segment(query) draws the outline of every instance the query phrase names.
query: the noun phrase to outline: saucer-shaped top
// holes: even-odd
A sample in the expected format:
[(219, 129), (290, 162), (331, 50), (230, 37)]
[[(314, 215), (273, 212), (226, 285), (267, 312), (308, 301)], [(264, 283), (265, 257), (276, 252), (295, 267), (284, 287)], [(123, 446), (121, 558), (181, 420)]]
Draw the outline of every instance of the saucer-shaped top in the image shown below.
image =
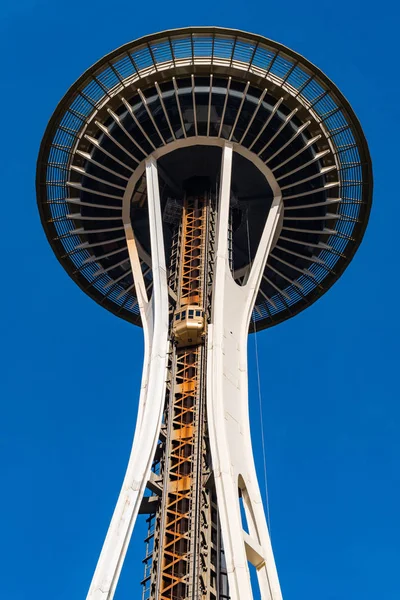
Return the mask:
[[(284, 214), (263, 276), (253, 315), (258, 329), (271, 326), (301, 311), (325, 292), (346, 268), (362, 239), (369, 216), (372, 193), (372, 170), (367, 144), (358, 121), (345, 97), (321, 71), (293, 51), (263, 37), (238, 31), (209, 27), (195, 27), (158, 33), (130, 43), (101, 59), (71, 87), (53, 114), (42, 141), (37, 170), (37, 195), (42, 222), (51, 246), (66, 270), (84, 291), (109, 310), (130, 322), (141, 324), (122, 220), (122, 203), (128, 182), (150, 154), (159, 154), (162, 211), (167, 263), (174, 221), (170, 213), (181, 201), (185, 178), (206, 175), (216, 190), (219, 175), (221, 140), (230, 140), (235, 151), (232, 178), (232, 269), (235, 277), (240, 283), (254, 254), (273, 195), (257, 165), (264, 164), (282, 193)], [(132, 194), (130, 215), (149, 289), (152, 281), (145, 178), (141, 177)], [(245, 157), (237, 149), (246, 148)]]

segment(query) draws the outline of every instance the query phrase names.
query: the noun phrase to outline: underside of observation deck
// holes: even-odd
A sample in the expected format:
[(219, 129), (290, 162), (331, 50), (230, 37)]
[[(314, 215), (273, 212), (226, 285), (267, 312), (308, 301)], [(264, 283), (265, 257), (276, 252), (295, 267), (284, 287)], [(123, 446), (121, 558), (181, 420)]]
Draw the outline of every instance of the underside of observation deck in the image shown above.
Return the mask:
[[(55, 253), (73, 279), (101, 305), (129, 321), (140, 324), (139, 310), (122, 223), (122, 205), (131, 181), (149, 155), (160, 156), (163, 211), (170, 197), (182, 203), (182, 183), (194, 166), (201, 171), (207, 163), (210, 178), (218, 178), (211, 165), (218, 165), (212, 154), (218, 141), (226, 140), (248, 151), (247, 159), (235, 157), (241, 164), (232, 172), (242, 173), (232, 185), (233, 218), (232, 259), (237, 282), (247, 275), (246, 231), (249, 226), (251, 242), (251, 261), (259, 234), (260, 215), (264, 217), (271, 202), (271, 191), (255, 173), (257, 160), (271, 172), (281, 188), (285, 208), (284, 221), (267, 264), (254, 311), (254, 319), (259, 329), (278, 323), (310, 305), (328, 289), (348, 265), (363, 236), (371, 205), (372, 175), (367, 143), (351, 107), (334, 85), (316, 67), (289, 49), (259, 36), (215, 28), (193, 28), (156, 34), (129, 44), (101, 60), (72, 87), (58, 107), (45, 134), (38, 163), (38, 197), (42, 221)], [(152, 284), (151, 259), (147, 236), (146, 184), (143, 180), (129, 197), (132, 220), (149, 291)], [(167, 255), (171, 254), (172, 228), (166, 221), (164, 228)], [(186, 156), (187, 144), (202, 145), (203, 151)], [(205, 141), (210, 141), (207, 153), (204, 149)]]

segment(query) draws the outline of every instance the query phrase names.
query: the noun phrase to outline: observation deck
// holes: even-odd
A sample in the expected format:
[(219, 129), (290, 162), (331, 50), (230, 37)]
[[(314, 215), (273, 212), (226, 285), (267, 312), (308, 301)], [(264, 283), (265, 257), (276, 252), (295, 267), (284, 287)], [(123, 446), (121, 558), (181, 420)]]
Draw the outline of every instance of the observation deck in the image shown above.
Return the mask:
[(186, 181), (195, 176), (208, 177), (210, 189), (218, 189), (223, 142), (230, 141), (234, 149), (231, 194), (231, 263), (235, 281), (245, 282), (276, 190), (283, 196), (284, 211), (263, 275), (253, 315), (258, 330), (272, 326), (303, 310), (328, 290), (349, 264), (362, 239), (369, 217), (372, 193), (372, 170), (367, 144), (356, 116), (339, 90), (320, 70), (296, 53), (264, 37), (233, 30), (210, 27), (193, 27), (147, 36), (118, 49), (96, 63), (71, 87), (56, 109), (43, 138), (37, 169), (37, 190), (41, 219), (52, 249), (68, 273), (86, 293), (110, 311), (132, 323), (140, 324), (139, 308), (128, 254), (124, 219), (131, 219), (147, 288), (152, 287), (152, 277), (144, 161), (152, 154), (158, 161), (165, 247), (168, 267), (172, 241), (173, 211), (181, 206)]

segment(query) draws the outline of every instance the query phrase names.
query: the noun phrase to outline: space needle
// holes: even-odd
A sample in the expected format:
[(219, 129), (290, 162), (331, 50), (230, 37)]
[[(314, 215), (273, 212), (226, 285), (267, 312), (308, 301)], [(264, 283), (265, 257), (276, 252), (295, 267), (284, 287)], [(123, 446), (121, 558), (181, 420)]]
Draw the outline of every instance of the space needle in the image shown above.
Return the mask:
[[(282, 596), (253, 458), (248, 408), (247, 333), (269, 328), (297, 314), (323, 295), (345, 270), (362, 240), (372, 203), (372, 168), (366, 140), (354, 112), (339, 90), (320, 70), (297, 53), (262, 36), (216, 27), (192, 27), (151, 34), (113, 51), (87, 70), (67, 92), (50, 120), (41, 145), (37, 169), (37, 197), (42, 224), (53, 251), (71, 278), (95, 301), (119, 317), (143, 328), (145, 350), (136, 428), (125, 477), (88, 593), (87, 600), (112, 600), (137, 518), (146, 518), (148, 527), (144, 550), (143, 600), (281, 600)], [(254, 567), (256, 580), (249, 575)]]

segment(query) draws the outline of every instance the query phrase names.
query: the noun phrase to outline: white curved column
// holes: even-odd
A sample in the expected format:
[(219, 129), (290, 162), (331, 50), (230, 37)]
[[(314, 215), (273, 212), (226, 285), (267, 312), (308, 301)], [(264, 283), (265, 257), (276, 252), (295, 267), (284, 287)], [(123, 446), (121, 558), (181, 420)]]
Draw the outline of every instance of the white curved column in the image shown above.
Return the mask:
[[(223, 152), (217, 230), (215, 271), (213, 286), (213, 301), (211, 323), (208, 329), (207, 392), (207, 411), (213, 469), (215, 479), (222, 536), (228, 573), (230, 600), (251, 600), (253, 595), (248, 566), (248, 560), (256, 567), (262, 600), (278, 600), (282, 598), (256, 474), (251, 445), (248, 408), (247, 347), (248, 327), (262, 275), (283, 207), (279, 190), (274, 190), (275, 195), (246, 285), (240, 287), (232, 277), (228, 260), (228, 227), (233, 146), (226, 142)], [(249, 531), (244, 532), (239, 503), (239, 486), (243, 497)]]
[(130, 220), (130, 202), (126, 202), (123, 209), (123, 219), (131, 264), (144, 333), (145, 352), (137, 422), (130, 458), (122, 487), (86, 600), (112, 600), (118, 581), (136, 519), (150, 474), (152, 462), (159, 436), (166, 389), (166, 375), (168, 352), (168, 292), (157, 168), (155, 159), (151, 158), (146, 161), (146, 172), (151, 248), (153, 283), (152, 299), (148, 298), (138, 253), (138, 249)]

